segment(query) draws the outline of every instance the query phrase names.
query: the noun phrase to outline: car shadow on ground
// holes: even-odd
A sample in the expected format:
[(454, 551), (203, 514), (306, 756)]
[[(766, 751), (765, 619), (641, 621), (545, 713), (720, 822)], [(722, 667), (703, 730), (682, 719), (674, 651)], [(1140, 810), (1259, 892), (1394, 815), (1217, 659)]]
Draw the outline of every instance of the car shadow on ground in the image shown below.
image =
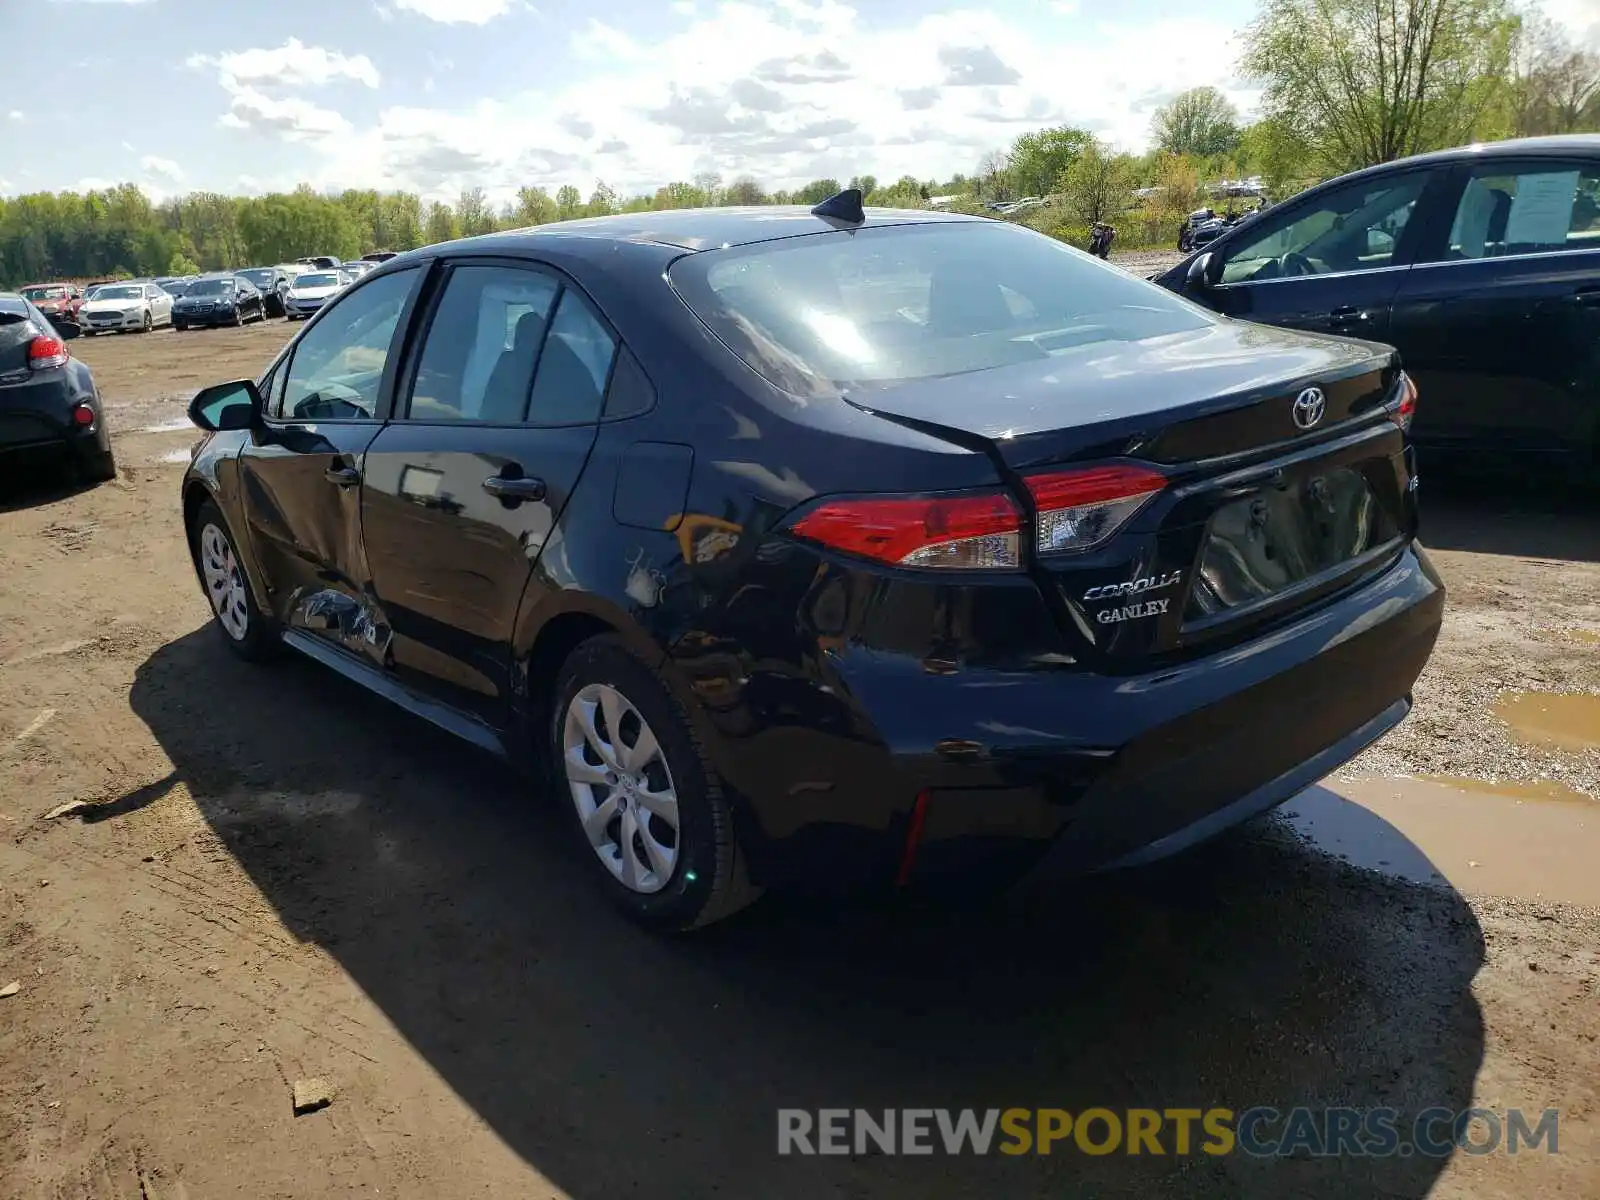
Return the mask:
[(64, 500), (102, 485), (80, 480), (74, 467), (64, 456), (46, 455), (43, 461), (14, 462), (0, 467), (0, 514), (41, 507)]
[(1573, 485), (1539, 484), (1523, 479), (1505, 482), (1457, 468), (1423, 473), (1420, 538), (1426, 548), (1580, 562), (1600, 562), (1600, 490)]
[(574, 1196), (1095, 1195), (1425, 1196), (1444, 1165), (1428, 1157), (1346, 1158), (1177, 1155), (1169, 1128), (1163, 1154), (1088, 1156), (1066, 1140), (1048, 1156), (779, 1158), (778, 1108), (1232, 1108), (1321, 1105), (1467, 1108), (1484, 1048), (1483, 1021), (1469, 986), (1485, 955), (1482, 931), (1459, 895), (1370, 879), (1274, 834), (1236, 836), (1173, 864), (1086, 884), (1042, 903), (916, 908), (771, 898), (736, 920), (686, 939), (647, 936), (601, 904), (553, 806), (507, 769), (305, 661), (243, 665), (205, 628), (163, 647), (139, 667), (130, 697), (215, 832), (293, 933), (330, 954), (445, 1082), (523, 1159)]

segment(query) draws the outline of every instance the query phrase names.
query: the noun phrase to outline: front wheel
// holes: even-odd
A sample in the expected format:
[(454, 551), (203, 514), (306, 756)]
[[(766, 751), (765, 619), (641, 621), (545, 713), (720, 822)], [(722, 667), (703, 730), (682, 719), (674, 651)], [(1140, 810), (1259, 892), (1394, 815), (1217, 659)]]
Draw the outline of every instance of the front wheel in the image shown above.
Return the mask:
[(153, 315), (148, 311), (145, 312), (141, 332), (145, 333), (149, 333), (154, 329)]
[(228, 524), (214, 502), (208, 500), (200, 506), (190, 531), (192, 552), (218, 631), (231, 650), (245, 660), (258, 661), (272, 657), (281, 645), (275, 623), (258, 609), (241, 559)]
[(729, 806), (719, 778), (700, 747), (683, 705), (620, 637), (605, 634), (582, 643), (568, 657), (557, 678), (550, 734), (556, 784), (583, 855), (609, 899), (638, 922), (657, 929), (687, 930), (720, 920), (751, 903), (760, 894), (748, 881)]

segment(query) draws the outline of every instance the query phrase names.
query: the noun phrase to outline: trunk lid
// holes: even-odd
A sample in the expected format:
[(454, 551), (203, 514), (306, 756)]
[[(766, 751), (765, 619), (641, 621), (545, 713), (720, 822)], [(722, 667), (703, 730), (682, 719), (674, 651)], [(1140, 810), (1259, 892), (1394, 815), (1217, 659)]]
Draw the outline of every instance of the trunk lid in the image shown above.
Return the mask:
[[(1029, 569), (1081, 654), (1106, 669), (1144, 670), (1162, 659), (1180, 659), (1242, 640), (1384, 568), (1416, 528), (1412, 476), (1402, 433), (1384, 411), (1399, 389), (1399, 361), (1388, 347), (1223, 321), (1199, 331), (1112, 345), (1101, 343), (1016, 366), (880, 389), (852, 390), (849, 403), (990, 454), (1028, 515)], [(1038, 514), (1028, 479), (1109, 463), (1155, 467), (1168, 482), (1102, 543), (1083, 551), (1044, 552), (1033, 536)]]

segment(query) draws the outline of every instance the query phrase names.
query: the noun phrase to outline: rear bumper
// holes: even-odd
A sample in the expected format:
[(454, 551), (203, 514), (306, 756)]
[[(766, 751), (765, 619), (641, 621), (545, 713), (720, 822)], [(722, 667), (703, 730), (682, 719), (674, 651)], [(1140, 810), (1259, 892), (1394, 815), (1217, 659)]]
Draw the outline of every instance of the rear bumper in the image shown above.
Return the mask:
[(1411, 689), (1432, 651), (1442, 620), (1444, 588), (1422, 551), (1407, 546), (1389, 568), (1357, 588), (1256, 639), (1179, 666), (1135, 677), (1098, 675), (1070, 666), (1024, 671), (927, 672), (918, 661), (848, 648), (833, 659), (855, 720), (835, 719), (831, 735), (820, 721), (785, 754), (771, 754), (761, 786), (736, 788), (750, 811), (752, 871), (768, 883), (809, 881), (928, 884), (1075, 874), (1151, 860), (1178, 851), (1288, 799), (1377, 740), (1409, 712)]
[[(0, 388), (0, 455), (5, 457), (66, 452), (87, 458), (106, 453), (110, 448), (109, 432), (98, 401), (76, 394), (64, 379), (58, 378)], [(72, 419), (72, 410), (83, 402), (89, 403), (96, 415), (90, 426), (79, 426)]]

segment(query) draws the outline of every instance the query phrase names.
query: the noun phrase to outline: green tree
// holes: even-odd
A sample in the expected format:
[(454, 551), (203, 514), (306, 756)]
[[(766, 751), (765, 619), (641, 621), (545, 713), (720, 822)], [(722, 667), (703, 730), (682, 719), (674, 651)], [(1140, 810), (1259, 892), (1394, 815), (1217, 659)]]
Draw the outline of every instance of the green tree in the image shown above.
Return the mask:
[(1158, 148), (1167, 153), (1206, 158), (1231, 153), (1237, 146), (1240, 135), (1237, 111), (1221, 92), (1212, 87), (1197, 87), (1181, 93), (1168, 103), (1155, 109), (1151, 123), (1152, 134)]
[(1108, 221), (1128, 208), (1132, 201), (1133, 162), (1129, 156), (1115, 154), (1103, 143), (1092, 139), (1058, 178), (1055, 189), (1064, 195), (1070, 208), (1085, 222)]
[(452, 240), (460, 236), (459, 229), (455, 215), (450, 206), (436, 201), (428, 206), (425, 228), (425, 244), (434, 244)]
[(571, 185), (565, 185), (558, 189), (555, 198), (557, 220), (569, 220), (581, 215), (582, 205), (582, 198), (577, 188)]
[(513, 222), (518, 227), (531, 227), (547, 223), (555, 220), (557, 211), (555, 203), (543, 187), (525, 186), (519, 189), (515, 200)]
[(456, 207), (456, 215), (462, 236), (476, 236), (493, 232), (497, 226), (495, 214), (482, 187), (475, 186), (461, 191)]
[(1007, 160), (1007, 172), (1011, 186), (1021, 195), (1043, 196), (1054, 188), (1058, 179), (1089, 146), (1093, 139), (1087, 131), (1069, 126), (1058, 126), (1022, 134), (1014, 142)]
[(767, 203), (768, 197), (756, 180), (748, 176), (741, 176), (734, 179), (728, 186), (725, 193), (726, 202), (731, 205), (749, 206)]
[(842, 190), (838, 180), (833, 178), (822, 178), (807, 183), (794, 192), (794, 203), (808, 205), (814, 205), (836, 194)]
[(1516, 18), (1504, 0), (1263, 0), (1262, 12), (1245, 33), (1244, 71), (1264, 86), (1263, 111), (1310, 145), (1329, 170), (1342, 171), (1471, 140), (1483, 119), (1503, 101)]
[(618, 211), (620, 201), (615, 191), (608, 185), (598, 179), (584, 210), (586, 216), (601, 216), (613, 214)]

